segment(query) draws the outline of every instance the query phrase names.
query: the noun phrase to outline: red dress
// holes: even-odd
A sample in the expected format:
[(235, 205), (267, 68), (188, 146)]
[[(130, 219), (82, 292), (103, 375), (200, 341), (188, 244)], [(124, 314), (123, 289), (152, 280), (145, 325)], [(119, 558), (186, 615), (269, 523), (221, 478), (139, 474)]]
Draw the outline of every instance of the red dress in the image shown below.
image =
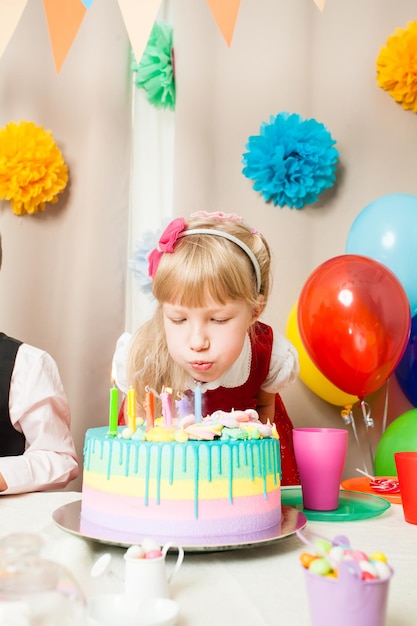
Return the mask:
[[(243, 385), (233, 388), (219, 387), (213, 390), (207, 390), (203, 395), (203, 415), (207, 415), (218, 409), (228, 412), (239, 409), (257, 408), (257, 395), (269, 371), (273, 339), (273, 332), (270, 327), (260, 322), (255, 322), (254, 333), (251, 337), (252, 359), (249, 377)], [(293, 449), (292, 435), (293, 425), (278, 392), (275, 396), (275, 412), (274, 421), (280, 438), (282, 475), (281, 480), (282, 485), (296, 485), (300, 484), (299, 476)]]

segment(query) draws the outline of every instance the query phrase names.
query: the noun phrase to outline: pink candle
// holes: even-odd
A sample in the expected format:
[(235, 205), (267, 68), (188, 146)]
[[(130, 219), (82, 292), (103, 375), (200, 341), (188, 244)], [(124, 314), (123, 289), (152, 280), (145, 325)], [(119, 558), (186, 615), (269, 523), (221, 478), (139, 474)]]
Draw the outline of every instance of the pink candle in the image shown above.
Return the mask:
[(171, 397), (172, 389), (167, 387), (163, 387), (163, 389), (160, 395), (161, 396), (162, 412), (163, 417), (165, 426), (170, 427), (172, 424)]

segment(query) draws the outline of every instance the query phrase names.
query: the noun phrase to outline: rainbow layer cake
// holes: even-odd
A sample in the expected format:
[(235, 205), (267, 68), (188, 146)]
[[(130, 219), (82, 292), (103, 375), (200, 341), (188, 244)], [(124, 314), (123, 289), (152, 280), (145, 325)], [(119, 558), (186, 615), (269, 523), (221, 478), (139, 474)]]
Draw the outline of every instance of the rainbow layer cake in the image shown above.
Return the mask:
[(118, 427), (116, 436), (109, 436), (107, 427), (90, 428), (85, 438), (81, 515), (81, 523), (120, 532), (193, 539), (212, 538), (256, 532), (279, 525), (281, 519), (280, 464), (280, 446), (275, 427), (260, 422), (255, 410), (226, 412), (217, 411), (196, 424), (192, 415), (176, 421), (169, 427), (157, 424), (151, 429), (139, 424), (134, 433), (130, 428)]

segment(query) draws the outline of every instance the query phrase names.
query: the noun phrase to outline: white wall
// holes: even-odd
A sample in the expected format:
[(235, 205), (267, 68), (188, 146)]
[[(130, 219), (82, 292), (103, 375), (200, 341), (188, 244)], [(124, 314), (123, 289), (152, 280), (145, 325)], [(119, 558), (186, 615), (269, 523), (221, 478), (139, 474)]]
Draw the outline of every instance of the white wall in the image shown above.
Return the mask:
[[(415, 171), (415, 147), (417, 143), (416, 115), (404, 109), (376, 84), (376, 60), (380, 49), (395, 30), (416, 19), (414, 0), (328, 0), (322, 14), (311, 0), (242, 0), (231, 48), (227, 46), (205, 2), (193, 0), (175, 0), (175, 44), (177, 87), (175, 181), (175, 213), (187, 215), (193, 210), (217, 210), (240, 213), (254, 226), (268, 236), (274, 255), (274, 287), (265, 318), (277, 330), (284, 332), (289, 313), (310, 273), (322, 262), (345, 252), (346, 238), (354, 219), (365, 206), (382, 195), (401, 192), (417, 194), (417, 179)], [(337, 142), (340, 158), (336, 186), (322, 195), (318, 203), (300, 210), (276, 207), (265, 203), (242, 173), (242, 157), (248, 137), (259, 133), (260, 124), (283, 110), (322, 122)], [(300, 380), (282, 394), (295, 425), (343, 426), (339, 407), (328, 404), (310, 391)], [(411, 408), (392, 376), (390, 383), (389, 421)], [(385, 397), (385, 388), (369, 399), (375, 427), (371, 433), (375, 444), (380, 438)], [(345, 476), (358, 476), (354, 469), (363, 465), (350, 427), (350, 441)], [(367, 440), (363, 431), (362, 413), (354, 411), (366, 455)]]
[[(69, 168), (69, 184), (57, 205), (48, 205), (44, 213), (19, 217), (13, 214), (8, 202), (0, 202), (0, 230), (3, 242), (3, 265), (0, 275), (0, 327), (3, 332), (43, 348), (50, 352), (57, 362), (72, 410), (72, 430), (79, 458), (82, 463), (85, 428), (101, 425), (108, 420), (108, 394), (111, 372), (111, 359), (116, 339), (124, 329), (127, 226), (128, 217), (131, 131), (129, 53), (128, 38), (117, 3), (113, 0), (98, 0), (88, 11), (59, 75), (55, 73), (42, 1), (29, 0), (21, 20), (0, 62), (0, 126), (12, 121), (32, 121), (51, 131)], [(81, 485), (81, 474), (79, 479), (70, 485), (71, 490)]]

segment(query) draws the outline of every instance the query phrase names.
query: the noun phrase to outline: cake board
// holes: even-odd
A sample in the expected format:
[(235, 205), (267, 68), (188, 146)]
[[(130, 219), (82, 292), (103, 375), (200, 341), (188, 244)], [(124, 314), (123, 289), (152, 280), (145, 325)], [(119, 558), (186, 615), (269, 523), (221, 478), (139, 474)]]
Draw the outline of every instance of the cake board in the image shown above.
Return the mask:
[[(307, 519), (303, 513), (290, 506), (282, 505), (282, 512), (280, 524), (259, 532), (244, 533), (238, 536), (218, 538), (209, 537), (195, 538), (164, 536), (153, 535), (153, 539), (162, 545), (168, 542), (172, 543), (173, 547), (180, 546), (187, 552), (199, 552), (222, 551), (260, 546), (276, 542), (289, 537), (305, 527)], [(128, 547), (133, 544), (140, 544), (145, 537), (139, 532), (126, 533), (89, 524), (85, 524), (81, 519), (81, 499), (63, 505), (55, 510), (52, 516), (55, 523), (63, 530), (87, 539), (110, 545), (122, 547)]]

